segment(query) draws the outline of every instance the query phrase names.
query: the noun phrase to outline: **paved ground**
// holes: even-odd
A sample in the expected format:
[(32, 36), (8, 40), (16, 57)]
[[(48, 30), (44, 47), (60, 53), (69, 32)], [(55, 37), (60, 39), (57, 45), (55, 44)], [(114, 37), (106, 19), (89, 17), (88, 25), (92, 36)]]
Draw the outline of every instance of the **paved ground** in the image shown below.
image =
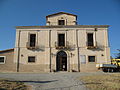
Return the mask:
[(89, 75), (95, 74), (99, 74), (102, 72), (94, 73), (73, 73), (63, 72), (60, 72), (56, 73), (33, 73), (35, 74), (31, 73), (0, 73), (0, 78), (6, 78), (10, 80), (17, 81), (21, 81), (28, 85), (31, 85), (32, 86), (32, 90), (87, 90), (84, 84), (79, 80), (78, 79), (79, 77)]

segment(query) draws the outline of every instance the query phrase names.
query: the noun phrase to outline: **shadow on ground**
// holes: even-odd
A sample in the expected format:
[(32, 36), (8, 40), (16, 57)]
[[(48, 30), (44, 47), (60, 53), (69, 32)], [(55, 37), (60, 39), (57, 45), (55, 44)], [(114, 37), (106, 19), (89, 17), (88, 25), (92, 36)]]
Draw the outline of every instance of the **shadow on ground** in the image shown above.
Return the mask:
[(17, 81), (7, 80), (10, 82), (17, 82), (30, 83), (49, 83), (59, 81), (57, 80), (44, 81)]

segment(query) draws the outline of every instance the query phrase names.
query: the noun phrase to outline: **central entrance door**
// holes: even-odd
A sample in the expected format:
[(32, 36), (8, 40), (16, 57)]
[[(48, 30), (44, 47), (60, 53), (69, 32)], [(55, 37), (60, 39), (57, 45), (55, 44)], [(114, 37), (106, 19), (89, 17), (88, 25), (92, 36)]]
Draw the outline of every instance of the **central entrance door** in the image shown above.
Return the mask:
[(57, 53), (56, 64), (56, 70), (59, 71), (67, 71), (67, 54), (63, 51), (61, 51)]

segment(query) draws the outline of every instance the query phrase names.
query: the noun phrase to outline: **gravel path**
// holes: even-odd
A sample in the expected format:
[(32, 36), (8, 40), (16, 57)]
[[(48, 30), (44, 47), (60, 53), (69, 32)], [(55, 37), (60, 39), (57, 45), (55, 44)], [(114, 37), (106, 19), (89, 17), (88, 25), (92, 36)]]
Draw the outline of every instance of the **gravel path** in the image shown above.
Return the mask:
[(83, 76), (93, 74), (99, 74), (97, 73), (73, 73), (63, 72), (59, 72), (57, 73), (33, 73), (35, 74), (31, 73), (0, 73), (0, 78), (6, 78), (13, 81), (19, 81), (23, 82), (28, 85), (31, 85), (32, 86), (32, 90), (87, 90), (84, 84), (79, 80), (77, 79), (81, 76)]

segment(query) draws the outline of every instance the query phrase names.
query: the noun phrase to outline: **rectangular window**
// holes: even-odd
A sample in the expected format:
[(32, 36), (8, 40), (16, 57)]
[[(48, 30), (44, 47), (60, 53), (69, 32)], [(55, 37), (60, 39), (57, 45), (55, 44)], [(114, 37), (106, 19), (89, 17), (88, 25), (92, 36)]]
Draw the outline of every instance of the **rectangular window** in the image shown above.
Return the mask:
[(95, 62), (95, 56), (88, 56), (88, 62)]
[(90, 46), (94, 46), (93, 33), (88, 33), (87, 36), (87, 45)]
[(36, 43), (36, 34), (30, 34), (30, 47), (35, 47)]
[(5, 62), (5, 56), (0, 56), (0, 64), (4, 64)]
[(58, 34), (58, 46), (65, 46), (65, 34)]
[(86, 56), (84, 55), (80, 55), (80, 60), (81, 64), (86, 64)]
[(34, 63), (35, 61), (35, 56), (29, 56), (28, 59), (29, 64), (30, 63)]
[(58, 25), (65, 25), (65, 20), (58, 20)]

